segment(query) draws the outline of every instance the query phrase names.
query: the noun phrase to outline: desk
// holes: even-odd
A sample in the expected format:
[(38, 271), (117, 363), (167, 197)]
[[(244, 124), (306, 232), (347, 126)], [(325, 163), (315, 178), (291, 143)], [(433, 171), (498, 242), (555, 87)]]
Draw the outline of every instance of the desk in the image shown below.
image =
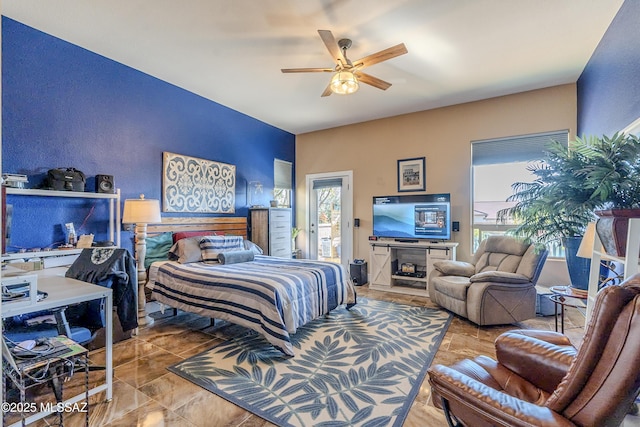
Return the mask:
[[(38, 276), (37, 286), (39, 291), (48, 292), (48, 297), (41, 301), (29, 306), (12, 307), (11, 304), (2, 304), (2, 318), (65, 306), (98, 299), (105, 298), (106, 325), (105, 327), (106, 383), (97, 386), (89, 390), (90, 396), (106, 390), (106, 400), (111, 401), (113, 392), (113, 368), (112, 364), (113, 328), (113, 308), (112, 289), (64, 277), (66, 268), (52, 268), (35, 272)], [(50, 414), (48, 413), (37, 413), (27, 418), (26, 422), (31, 423)], [(76, 403), (85, 398), (83, 393), (65, 400), (65, 403)], [(1, 274), (5, 277), (9, 277), (15, 269), (7, 267), (7, 271)]]
[(560, 316), (561, 320), (561, 333), (564, 333), (564, 308), (567, 307), (581, 308), (586, 309), (586, 295), (574, 292), (572, 288), (568, 286), (552, 286), (550, 289), (552, 294), (547, 297), (554, 302), (555, 320), (555, 331), (558, 332), (558, 306), (561, 310)]

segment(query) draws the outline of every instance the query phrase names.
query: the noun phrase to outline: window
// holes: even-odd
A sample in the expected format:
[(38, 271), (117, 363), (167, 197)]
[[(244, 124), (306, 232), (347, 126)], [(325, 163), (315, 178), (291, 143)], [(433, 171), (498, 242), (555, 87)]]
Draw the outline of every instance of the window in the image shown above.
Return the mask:
[(292, 163), (274, 158), (274, 191), (273, 189), (274, 200), (276, 200), (279, 207), (291, 207), (292, 203)]
[[(516, 224), (510, 220), (499, 224), (497, 217), (497, 211), (513, 206), (516, 202), (505, 202), (512, 193), (511, 185), (516, 182), (530, 182), (535, 179), (533, 174), (526, 169), (531, 162), (540, 161), (544, 156), (544, 151), (547, 143), (554, 140), (568, 145), (568, 130), (559, 131), (479, 141), (472, 141), (472, 166), (473, 188), (472, 196), (473, 216), (472, 222), (473, 232), (472, 249), (474, 253), (480, 242), (490, 235), (503, 234)], [(564, 256), (562, 248), (559, 244), (558, 247), (550, 248), (550, 256)]]

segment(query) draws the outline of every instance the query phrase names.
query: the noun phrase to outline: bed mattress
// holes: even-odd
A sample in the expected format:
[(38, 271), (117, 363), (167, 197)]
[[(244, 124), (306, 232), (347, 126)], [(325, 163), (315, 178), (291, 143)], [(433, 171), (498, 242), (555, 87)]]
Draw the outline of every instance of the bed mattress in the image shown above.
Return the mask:
[(327, 313), (342, 304), (353, 305), (356, 301), (355, 289), (344, 267), (338, 264), (320, 261), (278, 258), (258, 255), (253, 261), (224, 265), (199, 262), (186, 264), (174, 262), (162, 262), (151, 264), (149, 285), (152, 289), (152, 297), (161, 303), (186, 311), (235, 323), (252, 329), (263, 335), (270, 343), (288, 355), (294, 355), (290, 337), (301, 326)]

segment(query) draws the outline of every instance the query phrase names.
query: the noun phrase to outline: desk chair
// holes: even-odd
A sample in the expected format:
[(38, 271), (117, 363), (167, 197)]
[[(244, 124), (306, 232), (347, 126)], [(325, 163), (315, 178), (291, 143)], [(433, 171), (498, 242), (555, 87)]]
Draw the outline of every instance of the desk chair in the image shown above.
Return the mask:
[(31, 339), (36, 340), (40, 338), (51, 338), (59, 335), (63, 335), (84, 346), (93, 340), (98, 329), (106, 325), (106, 315), (104, 307), (104, 301), (93, 301), (88, 303), (79, 304), (74, 306), (62, 307), (48, 311), (32, 313), (26, 315), (13, 317), (4, 321), (4, 336), (10, 341), (15, 343)]
[[(60, 335), (64, 335), (83, 346), (93, 340), (94, 334), (89, 328), (82, 326), (70, 326), (66, 314), (67, 306), (47, 312), (37, 314), (39, 316), (26, 318), (27, 317), (17, 316), (5, 322), (4, 329), (4, 336), (11, 342), (16, 343), (31, 339), (36, 340), (43, 338), (51, 338)], [(45, 321), (40, 323), (35, 319), (39, 318)], [(55, 324), (49, 322), (53, 318)]]

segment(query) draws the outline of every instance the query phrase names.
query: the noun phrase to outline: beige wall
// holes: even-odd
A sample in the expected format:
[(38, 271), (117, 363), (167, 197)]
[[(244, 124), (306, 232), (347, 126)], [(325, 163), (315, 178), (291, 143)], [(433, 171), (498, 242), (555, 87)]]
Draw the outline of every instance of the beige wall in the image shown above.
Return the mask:
[[(397, 195), (397, 159), (426, 156), (426, 193), (452, 193), (452, 219), (460, 222), (461, 231), (453, 234), (453, 239), (459, 242), (458, 259), (465, 260), (470, 258), (471, 232), (470, 226), (471, 206), (470, 141), (566, 129), (574, 136), (576, 125), (576, 84), (570, 84), (395, 117), (298, 135), (296, 139), (296, 224), (305, 224), (306, 174), (348, 170), (353, 170), (354, 218), (360, 218), (360, 228), (354, 230), (354, 258), (368, 259), (368, 238), (372, 229), (372, 196)], [(304, 248), (303, 235), (298, 243)], [(383, 93), (380, 101), (385, 102)]]

